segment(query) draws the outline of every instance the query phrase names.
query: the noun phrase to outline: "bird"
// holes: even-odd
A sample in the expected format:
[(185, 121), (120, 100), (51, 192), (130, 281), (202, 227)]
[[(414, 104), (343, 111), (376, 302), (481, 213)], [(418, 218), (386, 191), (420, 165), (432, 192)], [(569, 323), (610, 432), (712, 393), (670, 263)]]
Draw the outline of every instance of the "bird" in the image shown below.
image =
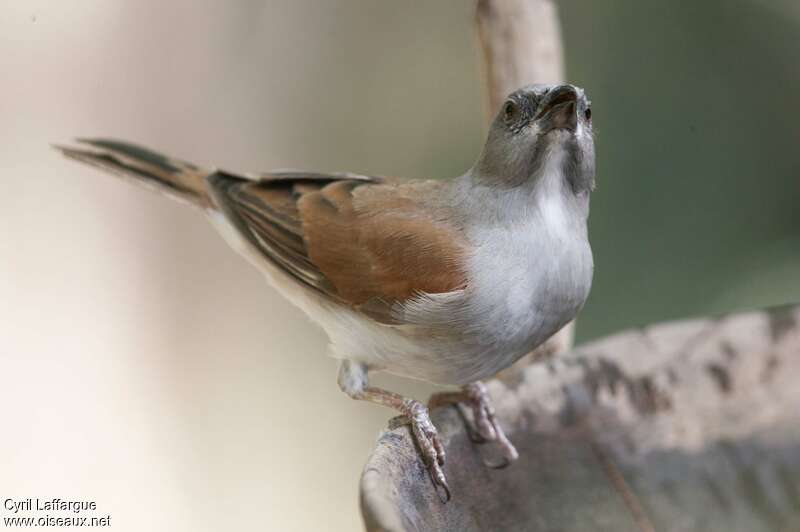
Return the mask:
[[(328, 354), (339, 360), (338, 385), (347, 396), (392, 408), (408, 422), (435, 489), (446, 502), (452, 496), (444, 473), (445, 449), (429, 414), (431, 404), (459, 403), (471, 409), (478, 436), (498, 444), (506, 465), (519, 457), (499, 423), (483, 382), (536, 348), (577, 316), (588, 296), (593, 278), (593, 259), (587, 230), (590, 196), (595, 186), (595, 160), (591, 105), (584, 90), (572, 84), (536, 84), (521, 87), (507, 97), (491, 123), (483, 149), (472, 167), (458, 177), (424, 180), (405, 180), (348, 173), (327, 173), (281, 170), (258, 174), (241, 174), (199, 167), (128, 142), (99, 138), (76, 139), (77, 146), (56, 145), (63, 155), (149, 187), (202, 210), (231, 246), (260, 270), (275, 289), (323, 328), (329, 338)], [(433, 396), (428, 404), (369, 384), (369, 375), (376, 370), (458, 388)]]

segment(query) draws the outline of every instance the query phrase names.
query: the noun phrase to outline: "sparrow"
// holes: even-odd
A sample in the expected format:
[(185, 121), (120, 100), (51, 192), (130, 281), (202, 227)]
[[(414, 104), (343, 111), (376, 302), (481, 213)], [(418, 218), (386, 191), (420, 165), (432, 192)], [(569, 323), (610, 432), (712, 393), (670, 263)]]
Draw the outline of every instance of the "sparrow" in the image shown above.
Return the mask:
[(435, 488), (448, 501), (451, 493), (443, 470), (445, 449), (430, 418), (429, 407), (416, 400), (369, 384), (369, 372), (379, 371), (461, 388), (434, 396), (429, 404), (461, 403), (471, 409), (478, 436), (497, 443), (507, 463), (519, 456), (497, 421), (483, 381), (538, 347), (577, 315), (589, 293), (593, 272), (593, 260), (587, 232), (590, 195), (595, 183), (594, 147), (590, 104), (583, 90), (574, 85), (534, 85), (522, 87), (509, 95), (490, 126), (484, 147), (475, 164), (460, 177), (437, 180), (403, 180), (346, 173), (321, 173), (281, 170), (256, 175), (204, 169), (127, 142), (104, 139), (77, 139), (78, 147), (55, 146), (67, 157), (122, 176), (203, 210), (228, 243), (262, 272), (272, 286), (323, 328), (329, 337), (329, 354), (339, 360), (338, 385), (348, 396), (393, 408), (408, 421)]

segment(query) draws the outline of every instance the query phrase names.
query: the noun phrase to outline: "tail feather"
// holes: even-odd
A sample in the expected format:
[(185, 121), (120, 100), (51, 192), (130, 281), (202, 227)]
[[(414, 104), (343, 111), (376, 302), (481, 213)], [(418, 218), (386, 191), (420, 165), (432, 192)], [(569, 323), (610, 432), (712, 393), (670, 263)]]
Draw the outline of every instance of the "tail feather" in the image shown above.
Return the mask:
[(77, 142), (89, 146), (85, 147), (53, 146), (67, 157), (104, 170), (138, 183), (148, 186), (179, 200), (185, 201), (202, 208), (210, 208), (213, 204), (206, 188), (205, 178), (210, 172), (201, 169), (190, 163), (178, 160), (136, 145), (120, 141), (107, 139), (77, 139)]

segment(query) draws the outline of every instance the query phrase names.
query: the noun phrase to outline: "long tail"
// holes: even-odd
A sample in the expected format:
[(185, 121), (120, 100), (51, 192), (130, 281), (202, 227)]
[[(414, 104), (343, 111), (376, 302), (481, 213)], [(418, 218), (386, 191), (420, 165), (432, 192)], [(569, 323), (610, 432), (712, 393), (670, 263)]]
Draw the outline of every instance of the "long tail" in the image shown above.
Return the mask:
[(175, 159), (136, 145), (120, 141), (107, 139), (77, 139), (78, 143), (86, 145), (81, 147), (53, 146), (67, 157), (96, 167), (115, 174), (134, 182), (153, 188), (173, 198), (184, 201), (201, 208), (211, 208), (213, 204), (206, 188), (205, 178), (210, 172), (199, 168), (190, 163)]

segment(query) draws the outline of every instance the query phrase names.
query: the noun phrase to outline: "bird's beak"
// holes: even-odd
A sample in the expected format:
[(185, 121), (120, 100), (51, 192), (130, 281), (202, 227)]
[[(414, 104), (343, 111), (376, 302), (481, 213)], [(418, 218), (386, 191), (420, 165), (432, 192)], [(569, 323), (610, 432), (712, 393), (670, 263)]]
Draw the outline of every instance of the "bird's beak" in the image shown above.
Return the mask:
[(552, 89), (546, 94), (535, 119), (539, 124), (541, 132), (546, 132), (556, 129), (566, 129), (574, 131), (577, 127), (577, 113), (578, 93), (575, 87), (571, 85), (561, 85)]

